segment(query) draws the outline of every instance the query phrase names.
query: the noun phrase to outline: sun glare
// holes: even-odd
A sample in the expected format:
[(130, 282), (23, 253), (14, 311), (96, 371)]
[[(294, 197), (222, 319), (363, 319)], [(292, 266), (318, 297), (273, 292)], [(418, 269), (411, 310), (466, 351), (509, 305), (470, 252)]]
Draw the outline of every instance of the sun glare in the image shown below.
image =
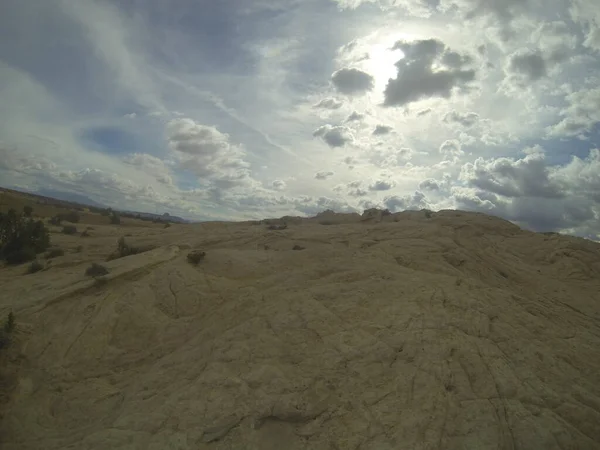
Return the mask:
[(375, 88), (379, 91), (383, 90), (391, 78), (396, 78), (397, 74), (395, 63), (404, 57), (403, 53), (400, 49), (392, 50), (395, 43), (400, 40), (410, 41), (416, 39), (416, 36), (405, 34), (393, 34), (395, 35), (380, 36), (374, 37), (373, 41), (367, 47), (366, 52), (369, 57), (364, 62), (364, 69), (373, 76), (375, 80)]

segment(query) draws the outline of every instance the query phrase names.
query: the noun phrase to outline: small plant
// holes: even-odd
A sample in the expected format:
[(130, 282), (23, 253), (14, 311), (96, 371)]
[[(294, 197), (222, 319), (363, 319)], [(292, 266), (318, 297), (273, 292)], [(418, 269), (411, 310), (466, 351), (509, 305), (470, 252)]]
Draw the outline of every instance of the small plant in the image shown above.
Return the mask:
[(108, 274), (109, 272), (107, 268), (101, 265), (96, 263), (92, 263), (92, 265), (86, 269), (85, 275), (94, 277), (98, 276), (102, 276)]
[(80, 220), (80, 214), (76, 211), (68, 211), (70, 212), (60, 214), (60, 217), (62, 220), (73, 223), (78, 223)]
[(164, 226), (165, 229), (171, 227), (171, 224), (170, 223), (166, 223)]
[(50, 243), (49, 231), (41, 221), (35, 221), (30, 218), (26, 219), (23, 215), (17, 214), (15, 210), (11, 209), (5, 214), (0, 212), (0, 259), (5, 261), (9, 264), (20, 264), (35, 259), (37, 253), (41, 253), (49, 247)]
[(13, 312), (11, 310), (8, 315), (4, 325), (4, 331), (7, 333), (11, 333), (14, 331), (15, 327), (15, 317)]
[(83, 251), (83, 247), (84, 246), (80, 245), (76, 247), (75, 252), (77, 253), (81, 253)]
[(34, 209), (30, 206), (24, 206), (23, 211), (24, 216), (28, 218), (31, 217), (33, 210)]
[(77, 233), (77, 229), (75, 226), (71, 225), (67, 225), (63, 227), (62, 232), (63, 234), (72, 235), (76, 234)]
[(205, 256), (205, 252), (199, 251), (192, 251), (187, 255), (187, 259), (190, 264), (196, 265), (201, 261), (203, 260)]
[(107, 261), (121, 258), (151, 250), (153, 247), (134, 247), (130, 245), (126, 242), (125, 237), (120, 237), (117, 242), (117, 250), (107, 257)]
[(48, 218), (48, 223), (52, 225), (59, 226), (61, 225), (61, 220), (59, 216), (58, 215), (53, 217), (49, 219)]
[(30, 265), (27, 272), (30, 274), (32, 274), (40, 271), (43, 270), (44, 266), (43, 264), (36, 260), (34, 260)]
[(63, 250), (59, 248), (53, 248), (52, 250), (51, 248), (46, 256), (47, 259), (56, 258), (54, 257), (64, 256), (64, 250)]
[(120, 216), (116, 213), (113, 212), (111, 216), (110, 217), (110, 224), (117, 225), (119, 225), (121, 222)]
[(431, 218), (433, 213), (432, 212), (432, 211), (426, 209), (425, 211), (424, 209), (424, 214), (426, 219), (430, 219)]
[(306, 248), (299, 245), (293, 245), (295, 246), (291, 249), (293, 250), (300, 251), (298, 250), (303, 250)]
[(87, 229), (83, 231), (80, 236), (83, 237), (89, 237), (90, 235), (90, 234)]

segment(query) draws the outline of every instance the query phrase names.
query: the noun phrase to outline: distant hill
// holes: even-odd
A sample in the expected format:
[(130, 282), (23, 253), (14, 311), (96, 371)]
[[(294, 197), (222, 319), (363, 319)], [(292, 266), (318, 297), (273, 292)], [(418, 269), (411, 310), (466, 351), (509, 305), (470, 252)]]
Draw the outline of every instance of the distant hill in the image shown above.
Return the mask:
[(163, 215), (158, 214), (142, 212), (123, 210), (118, 211), (124, 214), (135, 216), (139, 216), (144, 219), (156, 220), (160, 220), (165, 221), (176, 223), (191, 223), (191, 221), (185, 219), (180, 217), (171, 215), (167, 213), (161, 214)]
[(106, 208), (106, 206), (91, 199), (83, 195), (74, 193), (55, 190), (46, 188), (42, 188), (34, 192), (29, 192), (33, 194), (56, 199), (79, 204), (83, 205), (92, 206), (99, 208)]
[[(21, 196), (26, 197), (35, 202), (54, 206), (62, 208), (70, 208), (79, 209), (87, 207), (94, 212), (98, 213), (107, 209), (107, 206), (101, 204), (81, 194), (67, 192), (44, 188), (36, 191), (32, 191), (23, 189), (18, 190), (5, 188), (0, 187), (0, 191), (6, 191)], [(192, 222), (181, 217), (170, 215), (169, 213), (159, 214), (111, 208), (125, 216), (138, 217), (144, 220), (168, 221), (174, 223), (190, 223)]]

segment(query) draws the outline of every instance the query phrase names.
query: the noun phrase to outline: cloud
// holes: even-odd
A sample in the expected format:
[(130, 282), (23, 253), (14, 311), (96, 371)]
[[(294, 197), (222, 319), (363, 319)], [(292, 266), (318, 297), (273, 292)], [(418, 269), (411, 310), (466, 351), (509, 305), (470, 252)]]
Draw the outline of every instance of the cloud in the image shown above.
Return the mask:
[[(392, 49), (400, 49), (406, 56), (396, 63), (397, 77), (389, 80), (384, 93), (385, 97), (384, 106), (401, 106), (424, 99), (433, 97), (450, 98), (454, 91), (468, 86), (475, 78), (475, 70), (466, 67), (471, 59), (469, 55), (461, 55), (448, 49), (443, 42), (435, 39), (412, 41), (397, 41)], [(442, 65), (435, 69), (434, 65)]]
[(392, 189), (395, 185), (394, 181), (388, 180), (378, 180), (371, 183), (368, 187), (370, 191), (386, 191)]
[(478, 122), (480, 118), (478, 114), (473, 112), (462, 113), (455, 111), (451, 111), (444, 116), (443, 121), (447, 123), (457, 123), (463, 126), (468, 128), (473, 126)]
[(558, 137), (579, 136), (590, 132), (597, 123), (600, 122), (600, 88), (594, 88), (590, 89), (583, 89), (570, 93), (566, 97), (569, 106), (560, 110), (560, 115), (564, 118), (559, 122), (546, 128), (548, 133), (551, 137)]
[(547, 76), (547, 64), (540, 50), (520, 50), (510, 55), (508, 65), (508, 70), (515, 74), (521, 75), (524, 80), (532, 82)]
[[(346, 184), (347, 191), (347, 195), (354, 197), (363, 197), (368, 195), (368, 190), (363, 187), (361, 181), (354, 181)], [(336, 190), (342, 190), (343, 188), (342, 186), (338, 186)]]
[(167, 138), (168, 144), (181, 168), (194, 172), (201, 178), (209, 180), (216, 186), (223, 188), (229, 188), (250, 182), (249, 164), (244, 160), (245, 154), (243, 147), (230, 143), (229, 135), (220, 132), (214, 127), (200, 124), (189, 118), (172, 119), (167, 125)]
[(359, 95), (371, 90), (374, 86), (374, 78), (370, 75), (358, 69), (352, 68), (343, 68), (333, 73), (331, 80), (336, 89), (342, 94), (351, 95)]
[(519, 14), (527, 10), (528, 6), (533, 3), (532, 0), (504, 0), (500, 1), (494, 0), (441, 0), (440, 3), (443, 9), (448, 9), (453, 6), (462, 11), (467, 18), (472, 18), (480, 16), (492, 16), (503, 22), (509, 22)]
[(389, 134), (393, 129), (392, 127), (383, 125), (377, 125), (372, 134), (377, 136)]
[(431, 179), (426, 179), (428, 180), (423, 180), (419, 185), (420, 190), (438, 191), (442, 188), (441, 187), (437, 180)]
[(416, 191), (412, 194), (408, 194), (403, 196), (397, 196), (397, 195), (385, 197), (383, 203), (387, 209), (388, 209), (392, 212), (397, 212), (407, 210), (412, 210), (431, 209), (431, 205), (428, 203), (427, 198), (421, 191)]
[(334, 175), (334, 172), (330, 171), (320, 171), (322, 172), (317, 172), (315, 175), (315, 179), (321, 180), (325, 180), (329, 178)]
[(370, 153), (369, 158), (370, 163), (378, 167), (390, 169), (405, 165), (413, 156), (413, 151), (409, 148), (403, 147), (387, 146), (387, 147), (374, 150)]
[(134, 119), (138, 116), (137, 115), (136, 113), (128, 113), (130, 114), (126, 114), (122, 117), (129, 119)]
[(576, 22), (582, 25), (585, 33), (585, 38), (583, 45), (600, 53), (600, 11), (594, 2), (587, 0), (572, 0), (569, 10), (572, 19)]
[(361, 114), (355, 111), (353, 111), (347, 118), (345, 121), (346, 122), (359, 121), (361, 120), (365, 117), (364, 114)]
[(462, 151), (460, 142), (456, 140), (445, 140), (441, 145), (438, 151), (446, 157), (455, 158), (460, 156), (465, 153)]
[(280, 180), (274, 180), (271, 184), (274, 190), (284, 190), (287, 186), (287, 185), (284, 181)]
[(331, 109), (333, 110), (338, 109), (343, 105), (343, 102), (331, 97), (329, 97), (322, 100), (313, 106), (316, 108)]
[(481, 158), (477, 158), (474, 163), (468, 163), (463, 166), (460, 177), (470, 186), (499, 195), (513, 198), (527, 196), (558, 199), (565, 196), (561, 185), (552, 175), (546, 164), (544, 153), (531, 153), (521, 159), (499, 158), (492, 160), (485, 160)]
[(353, 142), (353, 137), (350, 131), (347, 127), (339, 126), (325, 125), (320, 127), (314, 131), (313, 136), (320, 137), (332, 148), (345, 146), (349, 142)]
[(137, 167), (143, 171), (155, 177), (161, 183), (168, 185), (172, 185), (173, 183), (171, 171), (164, 161), (152, 155), (140, 153), (134, 153), (122, 159), (127, 164)]

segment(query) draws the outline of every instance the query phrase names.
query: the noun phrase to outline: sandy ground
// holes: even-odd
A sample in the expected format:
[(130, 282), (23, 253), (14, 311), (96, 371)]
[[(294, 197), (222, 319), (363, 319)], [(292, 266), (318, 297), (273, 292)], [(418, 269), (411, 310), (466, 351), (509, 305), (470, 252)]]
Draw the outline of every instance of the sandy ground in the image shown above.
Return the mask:
[[(522, 449), (600, 449), (600, 245), (575, 238), (526, 232), (505, 221), (479, 214), (444, 211), (427, 218), (423, 212), (402, 213), (362, 222), (359, 216), (326, 215), (316, 219), (291, 221), (286, 230), (268, 230), (265, 224), (211, 223), (160, 228), (95, 225), (89, 238), (52, 233), (53, 245), (65, 249), (65, 255), (48, 261), (46, 270), (25, 276), (23, 266), (0, 269), (0, 314), (13, 310), (17, 319), (16, 343), (2, 355), (3, 386), (12, 393), (2, 406), (1, 449), (254, 449), (259, 450)], [(103, 263), (123, 233), (131, 244), (156, 246), (152, 251)], [(111, 272), (99, 282), (83, 274), (92, 261), (104, 264)], [(206, 258), (195, 267), (185, 256), (195, 248), (206, 252)]]

